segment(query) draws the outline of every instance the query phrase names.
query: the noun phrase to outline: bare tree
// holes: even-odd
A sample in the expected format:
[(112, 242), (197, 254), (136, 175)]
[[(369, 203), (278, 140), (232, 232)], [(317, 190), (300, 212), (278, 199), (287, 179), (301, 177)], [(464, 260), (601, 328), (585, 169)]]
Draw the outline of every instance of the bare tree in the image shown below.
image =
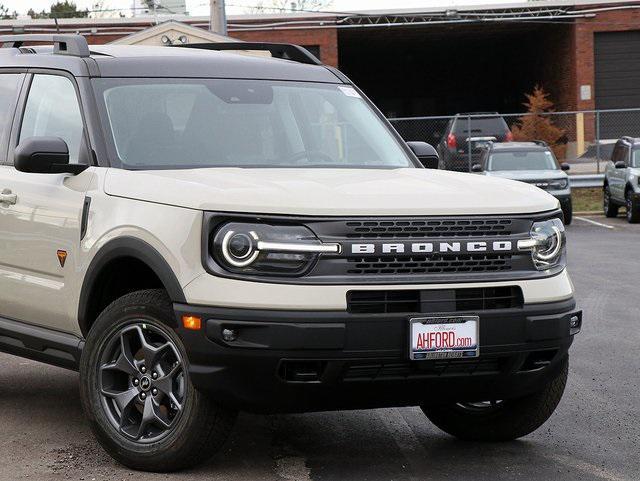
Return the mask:
[(111, 4), (111, 3), (106, 0), (94, 0), (89, 16), (92, 18), (117, 18), (123, 16), (123, 10), (114, 9)]
[(257, 0), (254, 5), (246, 8), (247, 13), (260, 13), (273, 12), (278, 13), (296, 11), (304, 12), (309, 11), (320, 11), (329, 7), (333, 4), (333, 0)]

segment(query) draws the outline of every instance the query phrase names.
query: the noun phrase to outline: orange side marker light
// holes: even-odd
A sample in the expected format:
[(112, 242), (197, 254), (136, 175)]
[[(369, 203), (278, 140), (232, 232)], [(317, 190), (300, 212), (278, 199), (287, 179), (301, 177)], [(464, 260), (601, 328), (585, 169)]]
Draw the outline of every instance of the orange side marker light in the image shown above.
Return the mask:
[(201, 318), (197, 316), (189, 315), (183, 315), (182, 318), (183, 328), (191, 330), (200, 330), (202, 325)]

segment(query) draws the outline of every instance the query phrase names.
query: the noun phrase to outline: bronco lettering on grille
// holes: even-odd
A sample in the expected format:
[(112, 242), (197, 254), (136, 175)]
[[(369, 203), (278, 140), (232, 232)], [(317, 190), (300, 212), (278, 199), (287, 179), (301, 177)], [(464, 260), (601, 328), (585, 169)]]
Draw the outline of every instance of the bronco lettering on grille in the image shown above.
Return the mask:
[(380, 243), (353, 243), (347, 248), (343, 247), (343, 252), (354, 255), (380, 255), (413, 254), (418, 255), (422, 254), (443, 253), (463, 253), (486, 252), (508, 252), (512, 250), (513, 246), (512, 241), (497, 240), (485, 241), (475, 241), (427, 242), (402, 242)]

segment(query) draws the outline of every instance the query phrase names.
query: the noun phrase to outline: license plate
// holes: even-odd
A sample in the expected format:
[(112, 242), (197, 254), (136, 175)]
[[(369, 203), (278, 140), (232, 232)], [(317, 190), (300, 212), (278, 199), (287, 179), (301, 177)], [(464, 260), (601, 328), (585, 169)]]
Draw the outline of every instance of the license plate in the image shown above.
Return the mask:
[(479, 356), (479, 316), (447, 316), (445, 317), (427, 317), (410, 319), (410, 359), (415, 360), (441, 359), (452, 358), (471, 358)]
[(477, 149), (484, 149), (488, 147), (489, 143), (485, 141), (482, 141), (478, 142), (474, 142), (474, 148)]

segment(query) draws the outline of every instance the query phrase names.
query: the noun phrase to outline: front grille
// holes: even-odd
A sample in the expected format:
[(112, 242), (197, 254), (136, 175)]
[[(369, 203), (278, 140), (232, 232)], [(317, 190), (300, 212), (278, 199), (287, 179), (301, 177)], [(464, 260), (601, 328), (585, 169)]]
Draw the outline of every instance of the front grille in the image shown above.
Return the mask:
[(471, 273), (505, 271), (512, 269), (511, 254), (469, 254), (459, 255), (436, 254), (428, 257), (412, 257), (408, 256), (351, 258), (347, 259), (348, 263), (347, 274), (353, 275), (376, 274), (412, 274)]
[(345, 234), (347, 238), (421, 238), (454, 237), (470, 237), (499, 236), (512, 235), (512, 219), (408, 219), (406, 220), (373, 220), (351, 221), (345, 222)]
[[(517, 244), (519, 240), (529, 238), (532, 224), (537, 221), (561, 216), (559, 211), (525, 215), (448, 216), (320, 217), (273, 216), (269, 215), (259, 216), (259, 222), (267, 223), (277, 230), (280, 226), (303, 225), (324, 244), (339, 244), (339, 253), (322, 253), (316, 257), (302, 276), (243, 274), (229, 272), (215, 262), (212, 256), (207, 256), (206, 267), (209, 272), (221, 276), (260, 282), (314, 285), (381, 285), (385, 284), (406, 285), (463, 282), (498, 282), (513, 279), (523, 280), (549, 276), (558, 273), (560, 268), (549, 271), (539, 271), (535, 268), (530, 251), (519, 251)], [(203, 247), (208, 250), (211, 232), (223, 222), (256, 222), (256, 216), (207, 213), (204, 220), (207, 228), (203, 230)]]
[(343, 376), (343, 381), (375, 381), (396, 380), (415, 379), (454, 375), (464, 375), (493, 374), (499, 373), (508, 358), (494, 357), (485, 358), (481, 357), (472, 359), (455, 359), (428, 361), (421, 361), (417, 363), (374, 363), (352, 364), (346, 367)]
[(422, 313), (476, 311), (516, 308), (522, 308), (524, 300), (521, 288), (517, 286), (502, 286), (498, 287), (420, 290), (380, 290), (350, 291), (347, 295), (347, 304), (348, 312), (355, 314), (409, 313)]

